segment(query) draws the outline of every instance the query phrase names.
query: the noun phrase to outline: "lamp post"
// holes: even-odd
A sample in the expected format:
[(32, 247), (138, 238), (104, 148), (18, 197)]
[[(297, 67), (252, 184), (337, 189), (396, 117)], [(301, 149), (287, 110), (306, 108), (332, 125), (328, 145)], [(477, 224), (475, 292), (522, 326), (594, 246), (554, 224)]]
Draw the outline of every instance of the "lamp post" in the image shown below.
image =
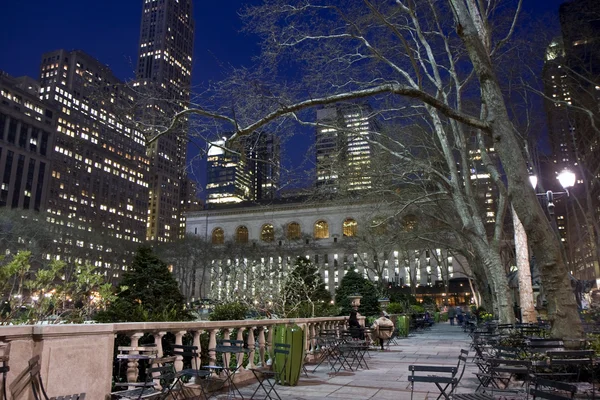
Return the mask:
[[(563, 196), (569, 196), (569, 188), (574, 186), (576, 179), (576, 175), (567, 169), (564, 169), (557, 177), (561, 185), (566, 190), (562, 192), (556, 192), (549, 190), (544, 193), (536, 193), (537, 197), (546, 197), (546, 208), (550, 218), (550, 221), (559, 237), (559, 239), (562, 243), (555, 216), (555, 206), (554, 202), (555, 198)], [(530, 181), (535, 190), (537, 183), (537, 178), (534, 174), (530, 176)]]
[[(519, 303), (521, 311), (521, 322), (527, 323), (536, 321), (536, 315), (530, 269), (529, 256), (529, 250), (526, 233), (521, 222), (513, 209), (512, 211), (513, 219), (515, 242), (516, 263), (518, 272), (519, 290)], [(536, 193), (536, 195), (541, 197), (545, 196), (547, 201), (546, 206), (553, 227), (559, 239), (564, 259), (565, 254), (554, 214), (555, 207), (554, 202), (555, 196), (568, 195), (568, 189), (574, 185), (575, 181), (575, 174), (567, 170), (565, 170), (558, 175), (558, 179), (565, 191), (561, 192), (548, 191), (545, 193)], [(530, 175), (529, 179), (532, 186), (535, 190), (539, 179), (534, 175)]]
[[(558, 238), (562, 257), (565, 263), (568, 264), (568, 259), (565, 247), (562, 240), (555, 215), (555, 206), (554, 202), (556, 198), (564, 196), (569, 197), (569, 189), (575, 185), (576, 179), (576, 175), (568, 169), (565, 169), (558, 174), (557, 179), (565, 191), (557, 192), (549, 190), (544, 193), (536, 193), (537, 196), (546, 199), (546, 208), (552, 225)], [(537, 182), (537, 178), (530, 178), (535, 191)]]

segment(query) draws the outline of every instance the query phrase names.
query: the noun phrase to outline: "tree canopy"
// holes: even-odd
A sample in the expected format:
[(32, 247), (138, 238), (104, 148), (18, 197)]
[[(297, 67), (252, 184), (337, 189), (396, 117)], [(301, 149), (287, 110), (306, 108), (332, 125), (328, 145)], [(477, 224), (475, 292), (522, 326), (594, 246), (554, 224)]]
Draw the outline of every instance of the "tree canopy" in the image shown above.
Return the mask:
[(353, 270), (348, 270), (342, 279), (339, 286), (336, 291), (335, 296), (335, 303), (340, 309), (340, 315), (348, 315), (352, 309), (351, 302), (348, 296), (357, 294), (362, 296), (358, 310), (363, 315), (371, 316), (376, 315), (380, 312), (380, 308), (378, 300), (379, 295), (376, 287), (372, 282), (364, 278), (358, 273)]
[(184, 298), (179, 289), (178, 284), (169, 269), (167, 264), (156, 256), (150, 247), (143, 246), (139, 248), (131, 266), (124, 274), (118, 289), (119, 292), (116, 299), (105, 312), (99, 313), (97, 319), (102, 322), (166, 321), (182, 321), (191, 319), (189, 312), (185, 310)]

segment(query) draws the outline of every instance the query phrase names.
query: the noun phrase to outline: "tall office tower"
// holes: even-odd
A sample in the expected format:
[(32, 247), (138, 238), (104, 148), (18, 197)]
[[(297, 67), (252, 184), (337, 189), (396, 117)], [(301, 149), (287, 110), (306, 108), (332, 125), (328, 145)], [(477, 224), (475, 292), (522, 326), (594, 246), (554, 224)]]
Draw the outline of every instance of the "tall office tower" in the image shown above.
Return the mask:
[[(550, 105), (548, 115), (550, 129), (549, 134), (563, 149), (553, 146), (555, 158), (560, 161), (565, 160), (563, 165), (557, 165), (556, 173), (560, 172), (563, 166), (567, 167), (577, 175), (577, 184), (570, 190), (571, 196), (564, 200), (564, 223), (567, 233), (567, 256), (572, 270), (576, 277), (584, 279), (600, 279), (600, 230), (596, 221), (600, 218), (600, 137), (596, 131), (600, 123), (600, 44), (600, 2), (593, 0), (572, 0), (561, 4), (559, 11), (564, 49), (561, 57), (555, 59), (556, 69), (560, 65), (564, 95), (562, 105)], [(560, 118), (568, 119), (568, 135), (561, 140), (561, 134), (567, 129), (566, 122), (558, 127), (551, 124), (553, 120)], [(550, 92), (548, 86), (552, 86), (546, 78), (546, 93)], [(557, 203), (557, 217), (560, 211)]]
[(316, 188), (326, 193), (345, 193), (365, 190), (373, 187), (372, 159), (373, 155), (373, 148), (370, 142), (378, 130), (378, 126), (372, 115), (372, 108), (366, 104), (344, 104), (317, 110), (316, 153)]
[(280, 140), (277, 135), (263, 132), (257, 132), (244, 139), (244, 144), (250, 161), (249, 165), (253, 172), (253, 176), (254, 180), (253, 184), (254, 198), (259, 201), (268, 200), (273, 200), (278, 196), (280, 180)]
[(225, 150), (226, 138), (215, 141), (210, 144), (207, 156), (207, 171), (206, 204), (217, 204), (238, 203), (246, 201), (254, 200), (254, 186), (253, 171), (249, 164), (251, 163), (245, 150), (242, 143), (238, 142), (236, 146), (229, 151)]
[[(280, 170), (280, 141), (276, 135), (262, 132), (257, 132), (251, 135), (238, 138), (234, 143), (226, 143), (226, 138), (212, 142), (208, 152), (207, 161), (207, 204), (216, 204), (237, 203), (245, 201), (253, 201), (274, 200), (278, 194)], [(230, 151), (224, 150), (226, 145)]]
[(51, 168), (51, 157), (54, 145), (57, 111), (41, 102), (38, 95), (39, 84), (31, 78), (14, 78), (0, 71), (0, 207), (7, 207), (38, 211), (45, 210), (48, 190), (50, 184)]
[[(569, 118), (575, 142), (578, 160), (587, 171), (592, 173), (588, 180), (598, 180), (600, 176), (598, 169), (600, 165), (600, 140), (595, 127), (600, 123), (600, 114), (599, 110), (600, 100), (600, 55), (600, 2), (593, 0), (572, 0), (561, 5), (559, 11), (564, 47), (563, 57), (559, 61), (562, 65), (564, 82), (568, 90), (568, 101), (578, 108), (571, 109)], [(578, 109), (586, 110), (592, 113), (578, 111)]]
[(90, 56), (80, 51), (60, 50), (44, 54), (41, 66), (40, 97), (45, 104), (51, 105), (58, 110), (52, 174), (47, 210), (49, 220), (54, 223), (60, 235), (56, 250), (66, 261), (81, 262), (92, 261), (96, 267), (103, 268), (108, 276), (118, 278), (121, 270), (129, 261), (138, 244), (145, 240), (148, 206), (148, 170), (149, 162), (146, 155), (144, 134), (135, 128), (133, 116), (134, 93), (115, 77), (109, 69)]
[(549, 137), (552, 153), (553, 162), (555, 166), (554, 170), (557, 172), (567, 167), (577, 166), (575, 132), (576, 128), (572, 109), (567, 106), (572, 103), (571, 86), (565, 61), (565, 53), (562, 38), (555, 38), (547, 49), (543, 71), (544, 92), (546, 96), (545, 105), (548, 121)]
[[(143, 110), (139, 116), (146, 125), (154, 128), (146, 133), (150, 135), (170, 124), (169, 119), (177, 112), (185, 108), (189, 102), (190, 94), (194, 31), (194, 23), (192, 13), (192, 0), (144, 0), (142, 14), (136, 88), (148, 98)], [(185, 234), (185, 221), (183, 212), (188, 201), (182, 198), (186, 185), (187, 122), (183, 121), (172, 134), (163, 136), (148, 146), (147, 153), (151, 163), (149, 210), (147, 232), (147, 239), (154, 241), (171, 241)]]

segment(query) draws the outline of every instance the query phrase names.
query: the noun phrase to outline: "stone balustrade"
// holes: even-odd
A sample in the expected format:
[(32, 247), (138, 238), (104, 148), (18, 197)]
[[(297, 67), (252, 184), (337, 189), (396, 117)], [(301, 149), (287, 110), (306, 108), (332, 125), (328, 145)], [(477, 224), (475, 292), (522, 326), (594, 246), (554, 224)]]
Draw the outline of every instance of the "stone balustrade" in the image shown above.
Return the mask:
[[(313, 338), (323, 329), (342, 329), (345, 325), (346, 317), (328, 317), (322, 318), (251, 320), (234, 321), (196, 322), (118, 323), (112, 324), (6, 326), (0, 328), (0, 342), (11, 342), (10, 367), (7, 385), (26, 367), (28, 360), (35, 355), (41, 355), (41, 374), (49, 396), (64, 394), (86, 392), (88, 400), (104, 400), (110, 391), (113, 378), (113, 364), (115, 357), (116, 335), (129, 337), (131, 346), (139, 346), (141, 338), (147, 339), (152, 336), (159, 357), (163, 355), (162, 338), (169, 333), (174, 335), (175, 344), (182, 344), (185, 334), (191, 335), (193, 345), (198, 346), (200, 353), (204, 354), (208, 353), (209, 365), (216, 365), (216, 352), (208, 350), (215, 347), (218, 339), (231, 339), (246, 340), (249, 351), (246, 365), (242, 365), (244, 357), (236, 357), (241, 372), (240, 379), (252, 375), (244, 372), (256, 364), (264, 364), (272, 342), (272, 326), (283, 324), (297, 324), (305, 330), (305, 347), (309, 354), (315, 350), (316, 342)], [(127, 369), (127, 381), (134, 381), (138, 374), (137, 363), (130, 363)], [(201, 342), (202, 333), (208, 333), (208, 348), (203, 348)], [(175, 363), (176, 370), (183, 369), (183, 361), (180, 356)], [(237, 332), (235, 337), (231, 337), (233, 332)]]

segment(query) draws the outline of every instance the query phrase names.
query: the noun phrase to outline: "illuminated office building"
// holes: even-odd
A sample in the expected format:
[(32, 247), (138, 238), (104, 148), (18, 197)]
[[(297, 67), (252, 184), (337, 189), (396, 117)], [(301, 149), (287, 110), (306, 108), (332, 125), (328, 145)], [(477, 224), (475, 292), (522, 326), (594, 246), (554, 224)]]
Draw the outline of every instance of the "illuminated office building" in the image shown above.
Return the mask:
[(51, 158), (54, 145), (57, 111), (41, 102), (38, 95), (39, 85), (35, 80), (26, 77), (14, 78), (0, 71), (0, 207), (6, 207), (37, 211), (45, 210), (51, 174)]
[(109, 69), (92, 57), (80, 51), (57, 50), (43, 55), (39, 93), (41, 101), (57, 110), (52, 173), (47, 208), (48, 220), (56, 226), (58, 233), (56, 253), (68, 261), (82, 263), (90, 261), (96, 266), (104, 269), (109, 276), (117, 280), (130, 259), (132, 249), (145, 240), (148, 206), (148, 160), (146, 156), (144, 134), (136, 129), (131, 111), (134, 103), (134, 93), (115, 77)]
[(207, 155), (207, 183), (206, 188), (207, 204), (216, 204), (239, 203), (245, 201), (259, 201), (275, 199), (279, 189), (280, 153), (279, 138), (272, 134), (258, 132), (249, 136), (240, 138), (233, 143), (227, 143), (227, 150), (225, 138), (212, 142)]
[[(191, 0), (145, 0), (143, 5), (135, 89), (147, 96), (147, 100), (138, 116), (146, 126), (155, 127), (168, 126), (173, 115), (186, 107), (190, 97), (190, 93), (194, 32), (194, 25)], [(148, 145), (147, 152), (151, 164), (147, 239), (154, 241), (172, 241), (185, 234), (185, 219), (182, 212), (190, 201), (184, 197), (187, 192), (186, 158), (187, 150), (187, 122), (183, 121), (172, 133), (163, 136)], [(156, 133), (160, 128), (147, 130), (146, 134), (150, 136)]]
[(372, 110), (367, 104), (344, 104), (317, 110), (316, 153), (316, 186), (319, 191), (334, 193), (342, 193), (370, 189), (373, 185), (373, 178), (371, 169), (373, 150), (371, 143), (373, 139), (373, 132), (377, 132), (377, 125), (372, 115)]

